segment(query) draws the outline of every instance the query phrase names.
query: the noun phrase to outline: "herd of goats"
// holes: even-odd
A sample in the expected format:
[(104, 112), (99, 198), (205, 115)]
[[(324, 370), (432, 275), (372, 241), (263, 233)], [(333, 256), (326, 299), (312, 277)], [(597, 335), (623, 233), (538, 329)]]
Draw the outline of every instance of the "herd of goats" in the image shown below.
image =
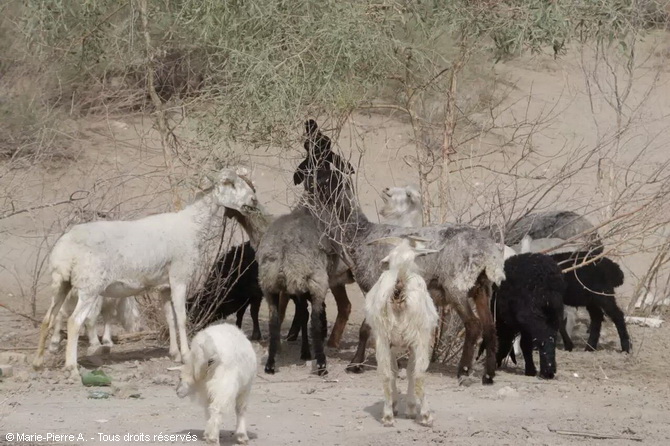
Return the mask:
[[(433, 422), (425, 396), (424, 383), (440, 307), (450, 306), (464, 323), (465, 337), (457, 374), (459, 382), (471, 377), (477, 341), (482, 338), (479, 353), (486, 352), (481, 383), (492, 384), (496, 369), (509, 354), (515, 363), (520, 349), (512, 344), (519, 334), (526, 375), (537, 376), (532, 351), (539, 351), (540, 377), (551, 380), (556, 374), (555, 344), (560, 331), (566, 351), (574, 348), (570, 336), (576, 307), (587, 307), (591, 321), (586, 350), (596, 350), (605, 313), (616, 324), (623, 352), (631, 349), (623, 313), (614, 298), (614, 289), (623, 283), (623, 273), (617, 264), (603, 255), (604, 247), (595, 227), (584, 217), (570, 211), (533, 212), (503, 227), (478, 228), (457, 224), (422, 227), (420, 194), (410, 186), (383, 189), (385, 224), (372, 223), (358, 206), (351, 180), (354, 168), (332, 151), (330, 139), (321, 132), (313, 119), (305, 123), (305, 159), (295, 171), (294, 184), (304, 184), (305, 192), (291, 213), (274, 218), (261, 208), (246, 169), (225, 169), (209, 177), (214, 185), (181, 211), (154, 215), (132, 221), (99, 221), (76, 225), (59, 238), (49, 258), (55, 295), (42, 323), (34, 367), (42, 367), (49, 332), (53, 329), (48, 350), (58, 351), (62, 318), (68, 318), (65, 370), (77, 377), (77, 343), (82, 324), (86, 326), (91, 349), (100, 347), (95, 325), (100, 316), (105, 324), (103, 345), (112, 346), (110, 324), (118, 321), (130, 330), (137, 315), (136, 295), (152, 290), (160, 293), (169, 327), (169, 355), (183, 364), (177, 394), (197, 398), (209, 413), (204, 440), (218, 445), (220, 418), (225, 409), (235, 407), (237, 418), (236, 441), (248, 442), (244, 416), (258, 361), (251, 343), (240, 329), (245, 310), (250, 305), (253, 324), (252, 341), (262, 338), (257, 316), (263, 298), (269, 306), (269, 345), (265, 373), (275, 374), (281, 326), (289, 299), (297, 306), (288, 339), (302, 335), (301, 359), (314, 359), (318, 376), (328, 373), (324, 346), (327, 330), (325, 299), (329, 288), (336, 300), (337, 314), (327, 345), (337, 349), (352, 308), (344, 286), (355, 282), (365, 294), (365, 319), (361, 325), (357, 350), (347, 371), (361, 373), (368, 339), (374, 334), (377, 365), (384, 391), (383, 425), (393, 426), (398, 404), (396, 353), (409, 350), (406, 415), (427, 426)], [(200, 288), (188, 300), (189, 288), (202, 262), (211, 229), (216, 227), (222, 206), (226, 217), (236, 220), (248, 235), (249, 242), (235, 246), (218, 258)], [(549, 255), (537, 252), (581, 238), (580, 248)], [(188, 343), (186, 327), (188, 318), (208, 322)], [(238, 326), (218, 322), (236, 312)]]

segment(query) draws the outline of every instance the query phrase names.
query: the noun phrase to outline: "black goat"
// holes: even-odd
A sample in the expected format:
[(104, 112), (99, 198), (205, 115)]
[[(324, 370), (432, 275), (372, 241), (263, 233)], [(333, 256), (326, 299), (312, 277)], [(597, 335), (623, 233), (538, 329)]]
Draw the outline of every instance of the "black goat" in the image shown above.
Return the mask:
[[(623, 311), (617, 306), (614, 289), (624, 284), (624, 276), (623, 272), (617, 263), (606, 257), (603, 257), (563, 274), (567, 287), (563, 301), (565, 305), (576, 307), (586, 307), (591, 319), (589, 337), (586, 348), (587, 351), (593, 351), (597, 348), (602, 324), (605, 314), (613, 320), (619, 334), (622, 351), (629, 352), (631, 348)], [(572, 253), (569, 252), (549, 255), (558, 264), (562, 270), (591, 261), (594, 257), (592, 253), (580, 252)], [(561, 333), (566, 350), (571, 351), (574, 345), (562, 323), (561, 328)]]
[(549, 256), (533, 253), (526, 253), (511, 257), (505, 261), (505, 279), (498, 288), (494, 286), (491, 308), (496, 318), (496, 328), (499, 345), (496, 360), (499, 368), (503, 360), (510, 352), (515, 336), (521, 333), (521, 344), (525, 365), (525, 375), (534, 376), (538, 374), (533, 359), (533, 347), (538, 348), (540, 359), (540, 377), (552, 380), (556, 372), (556, 360), (555, 356), (556, 340), (563, 316), (563, 296), (566, 286), (561, 270)]
[(320, 170), (332, 170), (330, 164), (338, 170), (348, 176), (355, 173), (353, 166), (348, 162), (332, 151), (330, 138), (321, 133), (315, 120), (310, 119), (305, 122), (305, 135), (304, 148), (307, 153), (306, 157), (297, 167), (293, 178), (295, 186), (303, 182), (306, 189), (308, 188), (313, 180), (314, 173)]
[[(249, 241), (243, 244), (235, 246), (219, 257), (213, 266), (204, 285), (193, 298), (187, 301), (187, 311), (192, 322), (197, 326), (203, 328), (236, 312), (236, 324), (240, 329), (247, 306), (251, 306), (251, 314), (253, 326), (251, 340), (258, 340), (262, 338), (259, 325), (259, 311), (263, 296), (258, 281), (258, 268), (255, 252)], [(295, 341), (301, 330), (303, 337), (302, 355), (303, 359), (309, 359), (310, 348), (307, 333), (307, 322), (310, 318), (306, 300), (290, 296), (296, 306), (293, 322), (287, 338), (290, 341)]]

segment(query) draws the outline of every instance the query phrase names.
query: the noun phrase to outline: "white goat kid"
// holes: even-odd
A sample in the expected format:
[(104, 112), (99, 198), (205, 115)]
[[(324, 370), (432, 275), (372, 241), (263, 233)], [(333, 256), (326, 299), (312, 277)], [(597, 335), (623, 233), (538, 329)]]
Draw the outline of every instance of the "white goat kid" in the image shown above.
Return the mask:
[(50, 256), (50, 263), (54, 294), (51, 305), (42, 322), (38, 347), (33, 366), (39, 369), (43, 364), (46, 338), (67, 295), (72, 290), (78, 294), (78, 302), (68, 321), (65, 369), (74, 376), (78, 375), (77, 366), (77, 341), (81, 326), (101, 296), (115, 298), (134, 296), (152, 289), (160, 290), (169, 327), (171, 357), (179, 362), (188, 351), (185, 303), (188, 286), (200, 266), (207, 237), (220, 219), (217, 215), (222, 206), (240, 211), (256, 205), (256, 197), (250, 181), (241, 177), (247, 172), (224, 169), (213, 177), (214, 186), (194, 202), (181, 211), (150, 216), (132, 221), (103, 221), (80, 224), (73, 227), (58, 240)]
[(219, 428), (223, 414), (234, 406), (237, 418), (237, 424), (235, 436), (238, 443), (246, 444), (248, 440), (246, 429), (245, 416), (248, 400), (257, 368), (257, 359), (252, 345), (242, 331), (235, 326), (223, 323), (219, 325), (212, 325), (201, 331), (193, 338), (190, 351), (181, 370), (180, 380), (176, 392), (181, 399), (189, 395), (205, 408), (206, 416), (208, 420), (204, 434), (205, 442), (219, 445)]
[(425, 396), (424, 384), (425, 374), (429, 364), (430, 347), (433, 333), (439, 317), (423, 277), (417, 272), (416, 257), (438, 251), (423, 248), (423, 240), (416, 238), (407, 238), (387, 237), (370, 243), (387, 243), (395, 245), (389, 254), (382, 260), (382, 264), (388, 264), (388, 269), (384, 271), (367, 295), (365, 303), (366, 319), (370, 325), (376, 340), (376, 354), (378, 371), (382, 379), (385, 400), (382, 421), (385, 426), (392, 426), (397, 412), (398, 392), (396, 383), (397, 371), (396, 349), (409, 349), (410, 353), (407, 371), (408, 385), (406, 415), (424, 425), (431, 425), (433, 420)]
[(384, 188), (381, 195), (384, 205), (379, 213), (384, 219), (385, 223), (405, 227), (418, 227), (423, 225), (422, 204), (419, 191), (412, 184), (404, 187), (396, 187)]
[[(99, 354), (101, 347), (110, 348), (114, 345), (112, 340), (111, 327), (112, 323), (116, 323), (124, 327), (127, 332), (137, 332), (140, 328), (140, 313), (136, 298), (133, 296), (124, 298), (105, 298), (99, 297), (84, 323), (89, 341), (89, 347), (86, 354), (92, 355)], [(63, 319), (69, 317), (75, 309), (78, 299), (77, 293), (71, 290), (56, 318), (49, 348), (49, 352), (56, 353), (60, 344), (62, 323)], [(96, 324), (100, 316), (104, 325), (102, 344), (98, 338)]]

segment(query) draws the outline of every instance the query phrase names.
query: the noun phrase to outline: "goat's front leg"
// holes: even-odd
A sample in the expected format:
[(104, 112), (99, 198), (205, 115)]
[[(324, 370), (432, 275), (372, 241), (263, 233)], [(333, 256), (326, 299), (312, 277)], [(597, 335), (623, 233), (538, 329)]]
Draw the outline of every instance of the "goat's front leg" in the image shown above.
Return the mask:
[[(479, 321), (473, 312), (469, 304), (466, 301), (466, 305), (456, 304), (453, 307), (463, 322), (465, 327), (465, 336), (462, 353), (457, 372), (457, 377), (460, 385), (469, 385), (471, 382), (469, 377), (472, 372), (472, 367), (474, 359), (474, 355), (475, 345), (481, 334), (481, 326)], [(488, 342), (486, 346), (487, 352), (487, 361), (489, 353)]]
[(181, 362), (182, 359), (179, 351), (179, 347), (177, 341), (177, 335), (176, 320), (172, 302), (170, 299), (170, 290), (164, 290), (160, 292), (169, 333), (169, 354), (170, 358), (177, 362)]
[(395, 359), (392, 354), (390, 344), (387, 340), (377, 337), (376, 342), (376, 356), (378, 372), (381, 378), (384, 394), (384, 405), (382, 415), (382, 422), (384, 426), (389, 427), (394, 425), (395, 406), (397, 405), (397, 389), (395, 382), (396, 376), (393, 370)]
[[(493, 379), (495, 375), (496, 367), (497, 339), (495, 325), (490, 306), (491, 290), (491, 285), (480, 277), (473, 294), (471, 294), (475, 304), (475, 308), (477, 313), (482, 332), (483, 340), (486, 345), (485, 369), (482, 378), (482, 383), (485, 385), (493, 384)], [(472, 342), (476, 343), (478, 337)]]
[(189, 353), (189, 348), (186, 330), (186, 301), (187, 285), (184, 283), (179, 282), (175, 283), (171, 283), (171, 299), (174, 307), (176, 323), (179, 335), (179, 344), (182, 363)]

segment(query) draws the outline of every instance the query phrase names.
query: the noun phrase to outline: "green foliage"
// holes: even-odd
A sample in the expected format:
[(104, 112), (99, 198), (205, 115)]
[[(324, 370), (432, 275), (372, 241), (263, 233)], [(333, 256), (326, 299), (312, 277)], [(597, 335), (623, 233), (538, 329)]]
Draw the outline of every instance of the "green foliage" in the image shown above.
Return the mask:
[[(283, 144), (307, 114), (341, 115), (380, 95), (383, 88), (395, 85), (389, 80), (403, 78), (417, 89), (453, 62), (461, 51), (492, 53), (495, 60), (528, 51), (562, 50), (571, 39), (602, 39), (617, 43), (646, 23), (642, 10), (650, 10), (647, 0), (644, 9), (637, 0), (416, 0), (149, 0), (149, 21), (152, 44), (152, 63), (157, 75), (157, 89), (162, 99), (197, 92), (202, 102), (192, 102), (209, 131), (260, 143)], [(127, 90), (146, 91), (146, 55), (137, 0), (25, 0), (19, 24), (28, 53), (46, 70), (53, 70), (68, 105), (98, 94), (102, 100), (117, 100), (119, 95), (105, 95), (111, 78), (122, 79)], [(134, 96), (135, 108), (147, 106), (146, 93)]]

